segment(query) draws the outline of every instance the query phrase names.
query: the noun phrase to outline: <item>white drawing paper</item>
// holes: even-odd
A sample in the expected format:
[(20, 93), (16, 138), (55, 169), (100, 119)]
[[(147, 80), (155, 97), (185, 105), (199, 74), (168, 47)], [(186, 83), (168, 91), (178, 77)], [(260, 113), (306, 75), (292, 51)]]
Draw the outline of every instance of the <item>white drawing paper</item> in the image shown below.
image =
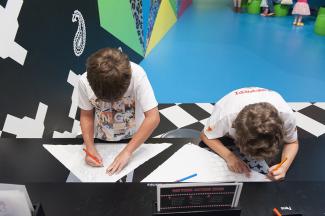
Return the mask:
[(86, 147), (83, 145), (57, 145), (43, 144), (44, 148), (46, 149), (58, 160), (77, 177), (83, 182), (115, 182), (132, 171), (145, 162), (158, 154), (170, 146), (172, 144), (164, 143), (162, 144), (144, 144), (139, 147), (133, 154), (128, 163), (123, 169), (120, 173), (109, 176), (106, 172), (107, 167), (112, 163), (115, 158), (124, 148), (128, 144), (96, 144), (96, 148), (98, 152), (103, 158), (103, 167), (92, 167), (86, 164), (85, 159), (85, 153), (82, 149)]
[(30, 211), (34, 211), (34, 207), (33, 206), (30, 198), (25, 185), (9, 184), (4, 183), (0, 183), (0, 191), (9, 191), (13, 190), (17, 191), (17, 190), (22, 192), (24, 195), (29, 207)]
[(0, 190), (0, 216), (32, 216), (31, 211), (27, 200), (25, 195), (23, 191), (17, 190)]
[(250, 177), (245, 176), (245, 174), (240, 174), (232, 172), (228, 169), (226, 162), (218, 155), (212, 152), (210, 152), (196, 145), (192, 144), (186, 144), (180, 149), (148, 176), (141, 182), (174, 182), (185, 177), (189, 176), (193, 174), (198, 174), (194, 177), (186, 180), (183, 182), (259, 182), (270, 181), (266, 176), (255, 171), (251, 170)]

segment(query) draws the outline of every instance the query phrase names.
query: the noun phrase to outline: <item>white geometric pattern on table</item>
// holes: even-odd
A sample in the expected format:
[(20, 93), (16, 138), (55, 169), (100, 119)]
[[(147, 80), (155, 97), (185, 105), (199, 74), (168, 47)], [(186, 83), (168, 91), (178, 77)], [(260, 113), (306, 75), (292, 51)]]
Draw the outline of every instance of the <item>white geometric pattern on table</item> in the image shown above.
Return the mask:
[(180, 107), (178, 105), (174, 105), (176, 106), (169, 107), (162, 110), (159, 112), (162, 114), (170, 121), (179, 128), (183, 127), (190, 124), (197, 122), (197, 119), (195, 118)]
[(287, 104), (289, 104), (289, 106), (293, 109), (291, 110), (297, 111), (301, 110), (311, 105), (312, 105), (312, 103), (306, 102), (291, 102)]
[[(302, 129), (317, 137), (321, 136), (321, 135), (325, 134), (325, 125), (322, 123), (308, 116), (302, 113), (303, 109), (308, 108), (312, 106), (315, 106), (324, 110), (323, 116), (325, 116), (325, 102), (318, 102), (314, 104), (307, 102), (288, 102), (289, 106), (295, 111), (294, 114), (297, 120), (297, 126)], [(178, 128), (186, 128), (194, 123), (198, 123), (195, 129), (202, 130), (208, 118), (203, 119), (199, 119), (195, 114), (190, 114), (180, 106), (183, 104), (173, 104), (166, 108), (161, 109), (160, 113), (169, 120), (171, 124), (172, 124)], [(200, 108), (204, 111), (211, 114), (214, 106), (210, 103), (197, 103), (192, 105)], [(161, 131), (161, 135), (169, 131)]]
[(324, 110), (325, 110), (325, 102), (318, 102), (314, 104), (316, 106)]
[(200, 120), (199, 122), (205, 126), (209, 118), (205, 118), (207, 119)]
[(196, 103), (196, 105), (197, 105), (206, 111), (211, 114), (213, 111), (214, 107), (215, 106), (210, 103)]
[(309, 117), (298, 112), (295, 112), (294, 114), (296, 118), (297, 124), (297, 126), (314, 135), (317, 137), (318, 137), (325, 133), (325, 125), (316, 121)]

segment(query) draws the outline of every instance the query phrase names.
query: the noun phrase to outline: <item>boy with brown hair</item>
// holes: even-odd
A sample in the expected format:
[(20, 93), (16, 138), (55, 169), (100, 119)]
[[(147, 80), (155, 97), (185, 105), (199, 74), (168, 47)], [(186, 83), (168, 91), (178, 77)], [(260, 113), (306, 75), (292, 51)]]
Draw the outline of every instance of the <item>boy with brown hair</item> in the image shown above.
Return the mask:
[(84, 161), (91, 166), (102, 166), (102, 159), (96, 149), (94, 142), (94, 137), (100, 139), (108, 141), (117, 141), (125, 139), (130, 139), (127, 145), (116, 157), (112, 164), (106, 169), (109, 175), (120, 172), (127, 163), (133, 153), (151, 134), (158, 125), (160, 120), (158, 109), (158, 104), (155, 98), (154, 93), (146, 74), (142, 67), (134, 63), (129, 61), (128, 56), (118, 49), (110, 48), (105, 48), (99, 50), (91, 55), (87, 60), (86, 67), (87, 71), (80, 78), (78, 87), (80, 114), (80, 123), (84, 142), (89, 153), (96, 157), (99, 161), (94, 160), (92, 157), (86, 156)]
[(229, 169), (234, 172), (249, 174), (250, 170), (247, 164), (240, 159), (227, 148), (224, 145), (219, 138), (224, 136), (228, 136), (234, 139), (236, 145), (242, 153), (254, 159), (273, 159), (282, 147), (283, 148), (281, 158), (286, 160), (277, 170), (275, 165), (270, 167), (268, 175), (272, 180), (280, 180), (284, 178), (297, 153), (299, 147), (296, 126), (296, 122), (291, 108), (277, 92), (262, 88), (252, 87), (250, 88), (244, 88), (236, 90), (228, 94), (216, 103), (213, 112), (201, 134), (202, 141), (223, 158), (227, 163)]

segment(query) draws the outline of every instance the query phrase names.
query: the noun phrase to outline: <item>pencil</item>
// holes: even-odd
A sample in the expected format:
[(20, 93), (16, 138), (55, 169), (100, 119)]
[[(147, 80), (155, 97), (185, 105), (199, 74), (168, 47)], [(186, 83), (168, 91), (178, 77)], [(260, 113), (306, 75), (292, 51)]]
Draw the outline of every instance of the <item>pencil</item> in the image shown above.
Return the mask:
[(287, 159), (287, 157), (285, 158), (277, 165), (273, 171), (275, 171), (279, 169)]
[(198, 175), (196, 174), (196, 173), (189, 176), (183, 178), (175, 181), (176, 182), (181, 182), (194, 177)]
[(277, 210), (279, 209), (275, 208), (273, 210), (274, 215), (278, 216), (282, 216), (282, 214)]
[(88, 149), (83, 148), (83, 151), (90, 157), (94, 160), (99, 164), (101, 164), (101, 163), (98, 158), (93, 155), (88, 151), (86, 150)]

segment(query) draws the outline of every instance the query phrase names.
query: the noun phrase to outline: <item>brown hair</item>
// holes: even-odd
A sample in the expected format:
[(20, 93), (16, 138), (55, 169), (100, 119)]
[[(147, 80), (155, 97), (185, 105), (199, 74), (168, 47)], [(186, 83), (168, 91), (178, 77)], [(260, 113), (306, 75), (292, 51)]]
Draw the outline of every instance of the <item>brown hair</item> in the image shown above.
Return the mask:
[(264, 103), (257, 103), (248, 105), (243, 108), (238, 115), (233, 124), (236, 131), (236, 145), (240, 148), (241, 152), (256, 159), (269, 159), (275, 156), (278, 152), (283, 143), (283, 123), (276, 108), (269, 103), (262, 102)]
[(130, 84), (131, 78), (131, 69), (130, 62), (127, 55), (121, 52), (120, 50), (112, 48), (103, 48), (92, 54), (87, 60), (86, 66), (87, 72), (87, 78), (91, 87), (95, 94), (98, 99), (106, 101), (113, 102), (120, 99), (124, 95), (128, 88)]

